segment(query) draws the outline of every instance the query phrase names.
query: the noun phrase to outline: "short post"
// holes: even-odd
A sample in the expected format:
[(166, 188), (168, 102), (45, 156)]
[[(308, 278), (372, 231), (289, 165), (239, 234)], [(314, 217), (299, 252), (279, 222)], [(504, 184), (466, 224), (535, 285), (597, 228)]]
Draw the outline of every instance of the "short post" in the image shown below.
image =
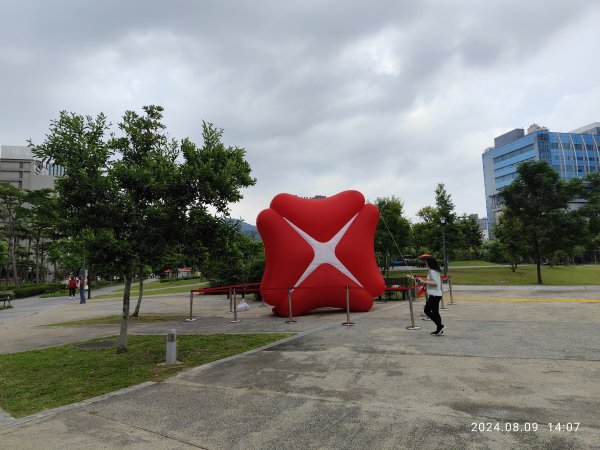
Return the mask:
[(354, 326), (354, 323), (350, 321), (350, 311), (349, 292), (349, 286), (347, 285), (345, 289), (346, 289), (346, 308), (347, 318), (346, 322), (341, 323), (344, 326)]
[(261, 296), (261, 303), (260, 307), (266, 307), (265, 300), (264, 302), (264, 297), (260, 291), (260, 288), (258, 292)]
[(229, 312), (232, 313), (233, 311), (233, 301), (232, 292), (232, 288), (233, 287), (229, 286), (228, 296), (230, 303), (230, 308)]
[(439, 309), (440, 311), (444, 311), (448, 309), (444, 304), (443, 293), (443, 280), (441, 286), (442, 296), (441, 301)]
[(421, 328), (422, 327), (416, 326), (415, 325), (414, 319), (413, 302), (413, 296), (416, 296), (416, 292), (415, 290), (411, 290), (410, 292), (409, 290), (409, 302), (411, 321), (411, 326), (405, 327), (409, 330), (420, 330)]
[(289, 319), (284, 322), (289, 324), (293, 323), (297, 323), (297, 321), (293, 319), (292, 304), (292, 291), (291, 287), (288, 286), (288, 301), (289, 315)]
[(453, 294), (452, 289), (451, 278), (452, 277), (448, 276), (448, 282), (450, 295), (450, 299), (451, 299), (449, 304), (454, 306), (455, 302), (453, 302)]
[(237, 307), (236, 290), (237, 289), (233, 288), (233, 310), (234, 316), (233, 320), (230, 321), (230, 323), (238, 323), (242, 321), (237, 318)]
[(166, 364), (176, 364), (177, 360), (176, 359), (176, 329), (169, 329), (167, 334), (166, 349)]
[(189, 318), (185, 320), (188, 322), (191, 322), (197, 320), (193, 318), (193, 291), (190, 291), (190, 309)]

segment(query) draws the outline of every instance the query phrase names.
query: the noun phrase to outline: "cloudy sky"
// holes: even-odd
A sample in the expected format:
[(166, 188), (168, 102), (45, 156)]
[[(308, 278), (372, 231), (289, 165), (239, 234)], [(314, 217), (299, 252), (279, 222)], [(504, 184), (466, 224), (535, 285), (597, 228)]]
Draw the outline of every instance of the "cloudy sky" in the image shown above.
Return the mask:
[(245, 148), (258, 184), (244, 191), (244, 201), (231, 206), (231, 215), (251, 223), (277, 193), (287, 192), (303, 196), (332, 195), (346, 189), (359, 189), (368, 200), (395, 195), (404, 202), (406, 214), (412, 221), (420, 208), (434, 204), (434, 188), (443, 182), (454, 201), (457, 213), (485, 214), (481, 154), (500, 133), (538, 123), (556, 131), (567, 131), (600, 120), (600, 3), (596, 0), (405, 0), (385, 1), (331, 0), (247, 1), (69, 0), (0, 0), (0, 144), (25, 146), (28, 139), (40, 144), (60, 110), (93, 115), (103, 112), (116, 124), (126, 109), (141, 110), (142, 105), (157, 104), (165, 107), (165, 120), (170, 136), (201, 142), (201, 124), (204, 119), (224, 129), (224, 143)]

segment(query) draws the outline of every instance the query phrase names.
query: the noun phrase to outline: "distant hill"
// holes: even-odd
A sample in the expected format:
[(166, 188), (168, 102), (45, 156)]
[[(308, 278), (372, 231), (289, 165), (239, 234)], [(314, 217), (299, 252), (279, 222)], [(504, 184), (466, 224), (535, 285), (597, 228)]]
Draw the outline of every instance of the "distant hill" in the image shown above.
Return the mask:
[(254, 240), (261, 241), (261, 238), (256, 226), (247, 223), (241, 220), (235, 219), (229, 219), (230, 222), (235, 223), (240, 225), (240, 231), (244, 234), (246, 234), (253, 238)]

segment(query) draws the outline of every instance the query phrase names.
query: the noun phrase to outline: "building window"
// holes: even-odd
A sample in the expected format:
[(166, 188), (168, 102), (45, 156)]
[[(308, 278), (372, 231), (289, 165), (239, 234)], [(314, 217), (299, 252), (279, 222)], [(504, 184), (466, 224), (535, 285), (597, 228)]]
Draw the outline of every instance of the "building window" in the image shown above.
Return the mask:
[(526, 146), (497, 157), (493, 160), (494, 164), (497, 164), (503, 161), (516, 157), (533, 150), (534, 146), (531, 144)]

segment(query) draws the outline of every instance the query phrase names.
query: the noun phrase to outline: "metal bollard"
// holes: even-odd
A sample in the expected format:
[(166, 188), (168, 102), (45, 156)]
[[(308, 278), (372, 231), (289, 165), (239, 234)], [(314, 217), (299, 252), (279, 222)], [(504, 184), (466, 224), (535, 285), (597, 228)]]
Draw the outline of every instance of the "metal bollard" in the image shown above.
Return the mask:
[(233, 320), (230, 321), (230, 323), (237, 323), (241, 322), (241, 320), (237, 318), (237, 304), (236, 291), (234, 287), (233, 292), (233, 310), (234, 316)]
[(197, 320), (193, 318), (193, 291), (190, 291), (190, 311), (189, 318), (185, 320), (188, 322), (191, 322)]
[(411, 330), (419, 330), (422, 328), (418, 326), (415, 326), (414, 318), (413, 303), (413, 296), (415, 296), (416, 292), (415, 290), (409, 290), (409, 302), (411, 321), (411, 326), (406, 327), (406, 329)]
[[(266, 307), (265, 300), (264, 302), (264, 297), (262, 296), (262, 292), (261, 295), (261, 303), (260, 307), (263, 308), (261, 307)], [(260, 290), (259, 291), (260, 293)]]
[(449, 308), (445, 307), (443, 296), (443, 281), (441, 287), (442, 292), (442, 296), (440, 305), (439, 310), (441, 311), (445, 311)]
[(229, 290), (228, 296), (229, 300), (229, 306), (230, 308), (229, 313), (231, 313), (233, 312), (232, 307), (233, 300), (232, 293), (232, 289), (230, 285)]
[(167, 334), (166, 349), (166, 364), (177, 364), (176, 353), (176, 329), (169, 329)]
[(289, 324), (293, 323), (297, 323), (297, 321), (293, 319), (292, 306), (292, 292), (291, 287), (288, 286), (288, 301), (289, 315), (289, 319), (284, 322)]
[(456, 304), (455, 303), (453, 300), (453, 294), (452, 289), (451, 278), (452, 277), (448, 276), (448, 282), (450, 295), (450, 299), (451, 299), (449, 304), (452, 305)]
[(345, 326), (354, 326), (354, 323), (350, 321), (350, 315), (349, 296), (349, 286), (346, 286), (346, 308), (347, 318), (346, 322), (343, 322), (342, 325)]

